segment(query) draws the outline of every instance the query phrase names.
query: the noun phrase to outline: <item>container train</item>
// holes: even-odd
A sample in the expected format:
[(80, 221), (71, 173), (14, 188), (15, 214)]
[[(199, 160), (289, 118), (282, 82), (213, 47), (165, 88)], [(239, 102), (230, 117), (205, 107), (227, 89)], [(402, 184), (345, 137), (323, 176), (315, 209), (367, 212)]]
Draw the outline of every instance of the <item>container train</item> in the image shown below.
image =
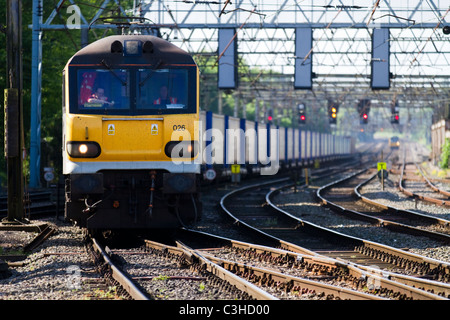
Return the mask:
[(239, 164), (241, 175), (273, 175), (282, 170), (312, 166), (346, 157), (354, 153), (355, 140), (350, 137), (293, 128), (282, 127), (267, 123), (262, 123), (209, 112), (200, 111), (201, 134), (202, 166), (202, 172), (205, 179), (207, 170), (214, 169), (216, 178), (226, 178), (232, 175), (232, 165)]
[(63, 172), (65, 179), (65, 218), (85, 228), (93, 230), (177, 228), (200, 219), (202, 207), (199, 195), (199, 184), (203, 180), (217, 179), (230, 176), (232, 165), (240, 165), (242, 175), (273, 174), (285, 168), (300, 167), (319, 161), (327, 161), (350, 154), (352, 150), (352, 140), (348, 137), (274, 126), (203, 111), (199, 109), (199, 68), (189, 54), (163, 39), (147, 35), (123, 35), (103, 38), (78, 51), (68, 62), (63, 71)]

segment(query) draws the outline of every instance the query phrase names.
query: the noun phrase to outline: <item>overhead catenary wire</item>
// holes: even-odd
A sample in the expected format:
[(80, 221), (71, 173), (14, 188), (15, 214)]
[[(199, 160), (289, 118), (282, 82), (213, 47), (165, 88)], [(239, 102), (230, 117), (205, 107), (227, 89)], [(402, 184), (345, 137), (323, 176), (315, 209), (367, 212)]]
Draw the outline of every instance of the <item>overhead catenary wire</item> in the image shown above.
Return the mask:
[(439, 20), (436, 26), (433, 30), (432, 34), (430, 35), (422, 48), (417, 54), (415, 58), (411, 61), (410, 66), (411, 67), (416, 60), (417, 62), (417, 57), (421, 54), (424, 49), (426, 45), (431, 39), (436, 30), (440, 25), (442, 20), (444, 20), (446, 16), (450, 10), (450, 6), (442, 17), (439, 17)]

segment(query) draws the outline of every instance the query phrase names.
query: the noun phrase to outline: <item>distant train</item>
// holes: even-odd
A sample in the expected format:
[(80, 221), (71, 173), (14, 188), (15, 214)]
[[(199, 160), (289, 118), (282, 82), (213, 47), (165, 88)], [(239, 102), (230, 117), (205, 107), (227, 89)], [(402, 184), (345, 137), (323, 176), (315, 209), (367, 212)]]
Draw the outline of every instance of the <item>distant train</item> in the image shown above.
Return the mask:
[(153, 229), (176, 228), (198, 220), (201, 216), (202, 207), (199, 195), (199, 182), (230, 178), (233, 165), (239, 165), (241, 175), (271, 175), (285, 169), (312, 165), (346, 156), (353, 152), (353, 139), (346, 137), (291, 128), (283, 128), (199, 110), (199, 70), (192, 57), (186, 52), (160, 38), (144, 35), (126, 35), (103, 38), (83, 48), (69, 60), (63, 71), (63, 170), (65, 177), (65, 217), (83, 227), (94, 230), (132, 229), (136, 228)]
[(400, 141), (398, 137), (397, 136), (393, 136), (389, 138), (389, 147), (392, 149), (399, 149), (400, 145)]

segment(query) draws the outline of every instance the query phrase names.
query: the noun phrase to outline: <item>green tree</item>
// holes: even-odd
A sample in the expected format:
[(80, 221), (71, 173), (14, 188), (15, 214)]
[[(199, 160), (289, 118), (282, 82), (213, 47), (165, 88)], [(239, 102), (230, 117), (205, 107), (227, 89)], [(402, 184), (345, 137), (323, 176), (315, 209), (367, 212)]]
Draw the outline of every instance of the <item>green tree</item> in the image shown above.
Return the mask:
[(442, 147), (441, 157), (441, 161), (439, 163), (440, 168), (444, 169), (448, 169), (449, 168), (450, 154), (450, 139), (446, 138), (445, 141), (444, 145)]

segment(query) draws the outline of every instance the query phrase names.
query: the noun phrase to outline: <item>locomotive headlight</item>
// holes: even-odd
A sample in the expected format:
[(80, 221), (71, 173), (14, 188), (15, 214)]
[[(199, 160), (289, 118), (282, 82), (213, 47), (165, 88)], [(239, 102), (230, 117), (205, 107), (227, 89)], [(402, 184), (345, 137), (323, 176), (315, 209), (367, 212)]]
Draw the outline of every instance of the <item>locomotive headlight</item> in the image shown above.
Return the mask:
[(165, 153), (167, 157), (172, 158), (193, 158), (197, 155), (198, 151), (198, 142), (196, 141), (171, 141), (166, 144), (165, 149)]
[(100, 145), (96, 142), (86, 142), (70, 141), (68, 142), (67, 143), (67, 151), (69, 155), (70, 156), (74, 158), (95, 158), (99, 156), (101, 152), (101, 150)]
[(81, 154), (86, 154), (88, 150), (88, 146), (85, 144), (81, 144), (78, 149)]

